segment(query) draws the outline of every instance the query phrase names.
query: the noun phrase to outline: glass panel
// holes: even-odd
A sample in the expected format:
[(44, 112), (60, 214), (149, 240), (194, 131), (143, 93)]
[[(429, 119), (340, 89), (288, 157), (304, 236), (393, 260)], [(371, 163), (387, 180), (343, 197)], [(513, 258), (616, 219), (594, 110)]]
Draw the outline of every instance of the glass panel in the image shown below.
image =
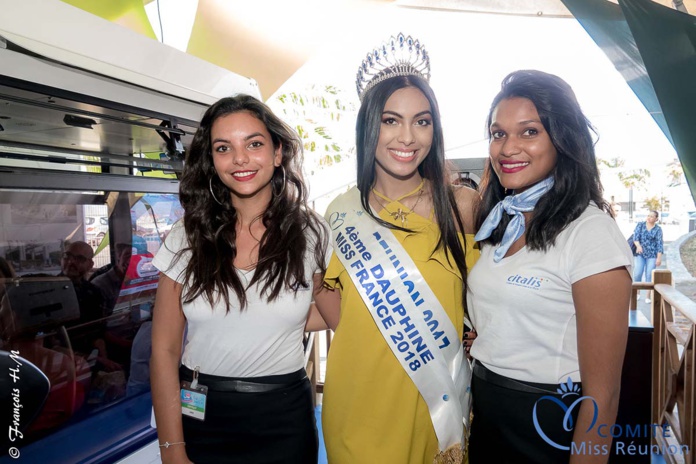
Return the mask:
[(51, 382), (51, 389), (44, 407), (24, 436), (25, 445), (76, 421), (80, 421), (128, 397), (149, 391), (149, 361), (151, 349), (151, 318), (159, 273), (152, 265), (152, 260), (175, 222), (184, 214), (177, 196), (168, 194), (110, 192), (106, 194), (0, 190), (0, 350), (14, 350), (40, 368)]

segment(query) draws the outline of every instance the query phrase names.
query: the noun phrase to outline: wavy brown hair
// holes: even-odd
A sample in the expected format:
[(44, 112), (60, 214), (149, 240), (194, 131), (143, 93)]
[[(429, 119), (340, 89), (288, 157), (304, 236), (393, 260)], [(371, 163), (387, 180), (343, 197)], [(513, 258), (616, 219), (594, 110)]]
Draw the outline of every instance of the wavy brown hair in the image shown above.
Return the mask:
[[(317, 268), (324, 272), (328, 236), (320, 218), (307, 205), (307, 191), (301, 174), (302, 144), (295, 132), (275, 115), (264, 103), (247, 94), (221, 99), (210, 107), (204, 114), (186, 157), (179, 190), (181, 203), (185, 211), (183, 219), (188, 246), (178, 253), (177, 260), (187, 251), (192, 256), (186, 265), (183, 301), (188, 303), (202, 295), (213, 307), (223, 297), (228, 313), (231, 305), (230, 289), (239, 302), (240, 309), (244, 309), (247, 303), (246, 290), (259, 283), (261, 297), (265, 296), (269, 302), (275, 300), (283, 289), (289, 288), (296, 292), (300, 287), (309, 288), (313, 275), (306, 275), (305, 258), (307, 253), (312, 253)], [(261, 121), (270, 133), (274, 149), (281, 147), (282, 154), (281, 167), (276, 168), (271, 183), (273, 194), (271, 202), (259, 218), (267, 229), (260, 240), (258, 261), (254, 275), (246, 288), (232, 265), (237, 254), (236, 241), (237, 212), (230, 199), (230, 190), (219, 180), (212, 159), (211, 130), (215, 121), (224, 116), (238, 112), (247, 112)]]

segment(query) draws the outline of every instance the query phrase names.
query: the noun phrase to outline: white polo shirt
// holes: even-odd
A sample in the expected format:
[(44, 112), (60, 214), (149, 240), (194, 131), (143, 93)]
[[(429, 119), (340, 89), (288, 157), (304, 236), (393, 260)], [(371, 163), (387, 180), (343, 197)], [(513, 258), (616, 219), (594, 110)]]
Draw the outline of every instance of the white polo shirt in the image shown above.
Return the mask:
[(569, 377), (576, 382), (581, 380), (578, 359), (576, 316), (572, 295), (572, 284), (586, 277), (619, 267), (625, 267), (630, 276), (633, 259), (626, 240), (614, 220), (592, 203), (582, 214), (557, 236), (555, 245), (546, 251), (530, 251), (527, 246), (496, 264), (493, 260), (494, 246), (486, 245), (481, 251), (481, 256), (468, 276), (468, 308), (478, 335), (471, 349), (471, 355), (495, 373), (518, 380), (551, 384), (563, 382)]

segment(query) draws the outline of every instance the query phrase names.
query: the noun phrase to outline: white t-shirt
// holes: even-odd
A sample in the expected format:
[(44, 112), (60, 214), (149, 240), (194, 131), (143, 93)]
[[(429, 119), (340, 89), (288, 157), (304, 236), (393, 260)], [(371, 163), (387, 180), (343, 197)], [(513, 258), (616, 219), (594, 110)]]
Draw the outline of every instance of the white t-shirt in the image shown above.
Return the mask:
[(471, 355), (495, 373), (518, 380), (551, 384), (563, 383), (569, 377), (575, 382), (580, 381), (578, 357), (576, 317), (571, 285), (586, 277), (623, 266), (631, 274), (632, 256), (626, 240), (614, 220), (592, 203), (582, 214), (557, 236), (555, 245), (546, 251), (530, 251), (527, 246), (496, 264), (493, 260), (494, 246), (486, 245), (481, 251), (481, 256), (468, 276), (468, 307), (478, 335), (471, 349)]
[[(303, 340), (304, 328), (313, 292), (312, 278), (318, 270), (310, 245), (305, 257), (305, 275), (309, 282), (309, 288), (300, 288), (296, 293), (286, 288), (272, 303), (259, 296), (261, 285), (256, 284), (247, 291), (247, 306), (241, 312), (234, 292), (230, 292), (230, 310), (227, 314), (223, 298), (213, 309), (201, 295), (190, 303), (182, 305), (188, 324), (182, 359), (182, 364), (191, 369), (198, 367), (205, 374), (230, 377), (253, 377), (286, 374), (304, 368)], [(153, 265), (169, 277), (184, 285), (184, 270), (190, 258), (190, 252), (186, 252), (172, 267), (173, 256), (187, 244), (183, 223), (179, 222), (172, 229), (153, 261)], [(244, 286), (253, 278), (254, 270), (248, 271), (236, 270)], [(331, 254), (331, 244), (327, 239), (327, 264)], [(328, 232), (328, 225), (323, 222), (324, 229)]]

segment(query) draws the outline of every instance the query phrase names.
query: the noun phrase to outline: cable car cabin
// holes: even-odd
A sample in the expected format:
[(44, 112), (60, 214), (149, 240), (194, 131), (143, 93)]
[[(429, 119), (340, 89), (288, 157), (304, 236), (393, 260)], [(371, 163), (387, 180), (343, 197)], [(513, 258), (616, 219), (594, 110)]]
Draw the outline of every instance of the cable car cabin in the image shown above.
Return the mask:
[[(3, 433), (5, 447), (0, 462), (14, 462), (5, 450), (14, 448), (25, 462), (112, 462), (155, 440), (155, 429), (150, 427), (151, 409), (149, 370), (151, 322), (159, 273), (150, 263), (176, 221), (184, 214), (178, 200), (178, 179), (183, 167), (184, 156), (205, 108), (220, 97), (242, 92), (258, 96), (256, 83), (58, 2), (48, 11), (33, 0), (5, 7), (0, 22), (0, 362), (5, 373), (0, 381), (3, 417), (14, 419), (11, 434)], [(99, 34), (92, 51), (67, 25), (71, 19), (90, 28), (96, 20)], [(154, 58), (149, 69), (135, 68), (123, 51), (136, 49)], [(32, 31), (41, 31), (42, 38), (29, 38), (16, 28), (30, 23)], [(109, 65), (99, 60), (108, 55)], [(71, 40), (80, 47), (71, 49)]]

